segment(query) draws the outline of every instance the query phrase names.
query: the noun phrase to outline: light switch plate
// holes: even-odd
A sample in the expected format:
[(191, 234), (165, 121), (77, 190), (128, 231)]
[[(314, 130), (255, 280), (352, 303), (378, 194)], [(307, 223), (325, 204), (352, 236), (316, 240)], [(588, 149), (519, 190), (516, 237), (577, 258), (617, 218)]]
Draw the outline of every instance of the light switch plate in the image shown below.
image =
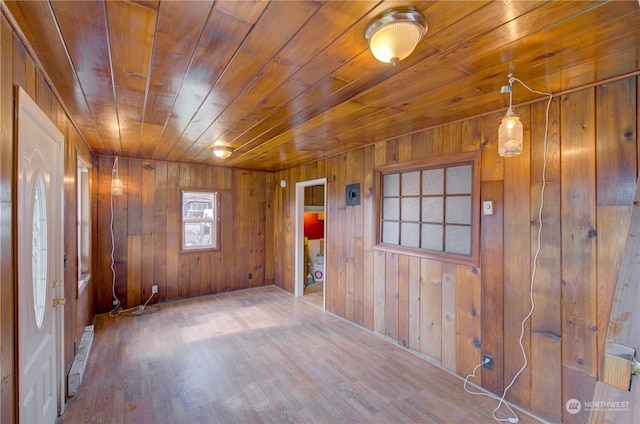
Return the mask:
[(487, 201), (483, 201), (483, 214), (486, 215), (493, 215), (493, 201), (489, 200), (485, 200)]

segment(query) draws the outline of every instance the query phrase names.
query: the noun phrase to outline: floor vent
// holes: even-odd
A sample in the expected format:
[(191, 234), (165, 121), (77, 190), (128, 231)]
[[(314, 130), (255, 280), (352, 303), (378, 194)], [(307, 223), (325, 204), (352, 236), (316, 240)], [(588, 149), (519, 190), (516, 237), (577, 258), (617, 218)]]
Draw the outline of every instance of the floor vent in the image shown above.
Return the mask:
[(78, 350), (71, 367), (68, 377), (68, 385), (67, 389), (69, 397), (75, 396), (81, 383), (88, 359), (94, 335), (94, 325), (90, 325), (84, 328), (80, 344)]

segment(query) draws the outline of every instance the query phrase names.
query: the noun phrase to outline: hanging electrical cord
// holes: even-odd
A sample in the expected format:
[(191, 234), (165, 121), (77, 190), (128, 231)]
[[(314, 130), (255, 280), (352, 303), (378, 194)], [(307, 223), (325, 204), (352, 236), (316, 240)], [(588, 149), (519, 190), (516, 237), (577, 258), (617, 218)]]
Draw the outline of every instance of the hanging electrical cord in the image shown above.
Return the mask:
[(115, 250), (115, 242), (113, 225), (114, 223), (114, 195), (123, 195), (123, 187), (122, 182), (119, 177), (118, 158), (116, 155), (112, 169), (112, 181), (110, 193), (110, 226), (111, 248), (110, 257), (111, 261), (110, 266), (112, 278), (112, 298), (113, 308), (108, 314), (113, 317), (130, 311), (132, 315), (143, 315), (152, 313), (161, 309), (156, 306), (147, 306), (155, 293), (152, 293), (144, 304), (127, 309), (123, 309), (120, 301), (116, 293), (115, 285), (116, 281), (115, 262), (114, 254)]
[[(465, 378), (464, 383), (464, 388), (468, 393), (486, 396), (499, 401), (499, 403), (493, 411), (493, 418), (497, 421), (501, 422), (518, 423), (519, 419), (517, 415), (505, 400), (508, 391), (513, 385), (522, 372), (527, 368), (528, 361), (523, 342), (525, 331), (525, 324), (531, 317), (535, 309), (534, 292), (534, 285), (537, 268), (538, 259), (541, 249), (541, 238), (543, 227), (542, 215), (544, 207), (544, 196), (546, 185), (547, 149), (550, 108), (553, 98), (553, 93), (546, 93), (533, 90), (520, 80), (510, 75), (510, 84), (514, 81), (518, 82), (525, 88), (532, 93), (548, 96), (545, 117), (545, 130), (543, 140), (543, 158), (542, 183), (540, 193), (540, 206), (538, 212), (538, 218), (539, 226), (537, 236), (537, 245), (533, 260), (533, 264), (531, 276), (529, 292), (530, 306), (529, 312), (521, 322), (521, 330), (519, 338), (519, 344), (523, 359), (523, 365), (505, 388), (500, 398), (492, 394), (488, 393), (471, 391), (467, 387), (468, 379), (475, 377), (476, 370), (486, 362), (484, 361), (475, 366), (472, 373)], [(503, 403), (513, 415), (513, 417), (499, 418), (495, 415)]]
[(110, 235), (111, 239), (110, 266), (112, 277), (112, 298), (113, 308), (109, 313), (110, 316), (116, 316), (123, 312), (122, 311), (121, 303), (117, 296), (115, 288), (116, 278), (114, 252), (115, 248), (113, 222), (114, 224), (114, 195), (119, 195), (122, 193), (118, 191), (119, 185), (115, 181), (119, 181), (118, 164), (118, 157), (116, 157), (112, 168), (112, 182), (110, 192)]

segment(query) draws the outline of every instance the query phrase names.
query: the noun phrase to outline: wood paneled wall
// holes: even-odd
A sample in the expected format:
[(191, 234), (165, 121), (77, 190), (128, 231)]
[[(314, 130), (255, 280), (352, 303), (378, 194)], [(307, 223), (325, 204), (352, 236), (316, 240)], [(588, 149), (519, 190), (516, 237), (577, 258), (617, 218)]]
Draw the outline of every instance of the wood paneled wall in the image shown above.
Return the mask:
[[(327, 177), (326, 309), (358, 324), (463, 377), (470, 373), (485, 351), (495, 357), (493, 370), (481, 369), (474, 382), (500, 395), (524, 363), (519, 343), (521, 323), (530, 310), (531, 273), (535, 267), (533, 316), (524, 324), (523, 346), (529, 363), (508, 392), (507, 399), (549, 421), (585, 422), (589, 412), (570, 416), (563, 406), (571, 398), (589, 402), (600, 371), (604, 339), (616, 274), (629, 222), (637, 173), (638, 89), (635, 77), (554, 98), (551, 103), (547, 147), (544, 151), (546, 101), (515, 108), (525, 127), (524, 153), (512, 159), (497, 156), (497, 130), (502, 114), (468, 120), (378, 143), (306, 166), (278, 172), (274, 179), (287, 179), (286, 189), (276, 188), (274, 200), (275, 283), (294, 293), (294, 229), (295, 182)], [(374, 207), (373, 166), (473, 150), (481, 150), (482, 173), (481, 199), (494, 201), (494, 215), (481, 216), (481, 262), (478, 268), (373, 250)], [(361, 206), (345, 207), (344, 186), (351, 183), (362, 183), (363, 193)], [(547, 157), (540, 251), (534, 266), (539, 228), (538, 221), (545, 153)]]
[[(270, 205), (273, 188), (273, 173), (168, 162), (119, 158), (119, 175), (125, 185), (125, 195), (113, 197), (113, 214), (115, 291), (124, 308), (133, 307), (145, 302), (150, 297), (152, 284), (158, 285), (158, 294), (152, 299), (151, 303), (254, 287), (273, 283), (273, 275), (268, 264), (272, 262), (273, 251), (267, 248), (268, 235), (267, 226), (273, 220)], [(221, 189), (221, 251), (209, 251), (181, 253), (181, 193), (183, 189)], [(98, 157), (97, 248), (95, 252), (98, 272), (97, 312), (112, 310), (111, 236), (111, 200), (110, 191), (114, 157)]]
[(17, 282), (16, 229), (22, 218), (15, 215), (16, 206), (13, 200), (18, 196), (14, 189), (15, 162), (14, 158), (17, 147), (14, 139), (15, 125), (15, 86), (22, 86), (65, 136), (63, 149), (64, 171), (64, 246), (66, 258), (64, 273), (65, 295), (67, 302), (65, 306), (64, 359), (66, 373), (70, 369), (74, 354), (75, 343), (81, 336), (83, 327), (91, 323), (94, 309), (94, 284), (89, 284), (80, 294), (77, 289), (76, 200), (76, 166), (78, 153), (90, 160), (92, 156), (87, 146), (74, 127), (46, 81), (41, 71), (6, 18), (2, 13), (0, 23), (0, 298), (0, 343), (2, 347), (0, 355), (0, 422), (14, 422), (16, 418), (15, 404), (17, 400), (17, 379), (15, 368), (15, 354), (17, 336), (16, 325)]

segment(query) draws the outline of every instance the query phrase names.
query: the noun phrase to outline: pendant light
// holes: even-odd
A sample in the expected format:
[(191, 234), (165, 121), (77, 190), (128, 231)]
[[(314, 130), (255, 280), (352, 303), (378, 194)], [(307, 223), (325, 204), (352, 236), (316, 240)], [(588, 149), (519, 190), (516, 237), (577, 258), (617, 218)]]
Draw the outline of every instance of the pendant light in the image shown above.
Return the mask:
[(394, 65), (411, 54), (428, 29), (424, 16), (413, 8), (399, 10), (392, 10), (385, 13), (369, 25), (365, 34), (365, 38), (373, 55), (380, 61)]
[(112, 170), (112, 174), (111, 191), (112, 195), (119, 196), (123, 194), (124, 190), (124, 186), (122, 181), (119, 177), (118, 166), (118, 157), (116, 156)]
[(512, 101), (512, 87), (514, 79), (513, 74), (509, 74), (509, 85), (501, 88), (502, 93), (509, 92), (509, 106), (500, 126), (498, 132), (498, 155), (505, 157), (517, 156), (522, 152), (523, 146), (523, 126), (518, 116), (513, 112)]

